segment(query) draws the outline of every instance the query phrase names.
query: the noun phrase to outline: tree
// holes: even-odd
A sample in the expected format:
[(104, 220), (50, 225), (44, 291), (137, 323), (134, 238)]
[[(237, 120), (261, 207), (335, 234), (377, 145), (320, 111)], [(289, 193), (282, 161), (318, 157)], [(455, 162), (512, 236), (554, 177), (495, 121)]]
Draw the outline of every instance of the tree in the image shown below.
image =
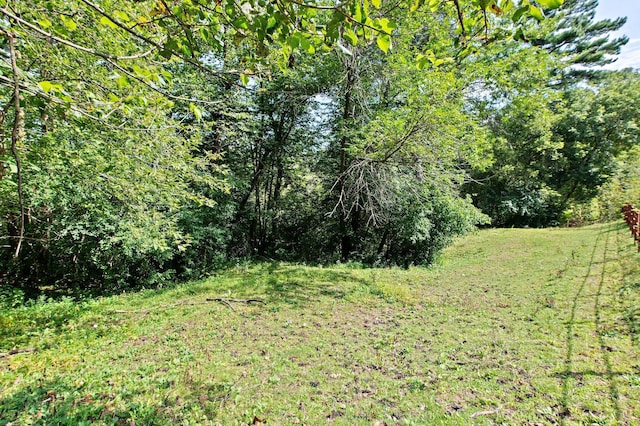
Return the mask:
[(518, 98), (502, 108), (492, 117), (490, 127), (495, 138), (492, 147), (494, 162), (489, 169), (475, 172), (473, 181), (466, 185), (466, 190), (473, 195), (476, 205), (493, 218), (495, 225), (542, 226), (557, 224), (563, 219), (563, 212), (575, 205), (588, 204), (599, 192), (599, 188), (615, 176), (619, 163), (617, 158), (637, 146), (640, 141), (638, 132), (640, 117), (637, 112), (640, 81), (637, 73), (629, 71), (603, 73), (595, 84), (570, 88), (563, 92), (548, 89)]
[(558, 9), (551, 11), (549, 16), (538, 33), (530, 37), (531, 43), (544, 49), (560, 58), (560, 66), (557, 71), (568, 81), (572, 81), (576, 79), (589, 79), (598, 75), (598, 67), (614, 62), (621, 48), (630, 39), (626, 36), (610, 39), (610, 34), (621, 29), (627, 20), (625, 16), (614, 20), (606, 19), (595, 21), (595, 17), (598, 0), (567, 0)]
[[(472, 160), (478, 141), (473, 135), (474, 121), (463, 113), (464, 80), (456, 72), (451, 61), (447, 67), (441, 57), (455, 50), (446, 22), (430, 16), (417, 16), (401, 22), (406, 33), (396, 36), (393, 53), (384, 55), (378, 50), (357, 46), (344, 54), (341, 89), (339, 93), (340, 121), (339, 130), (327, 154), (333, 161), (335, 173), (330, 198), (334, 207), (331, 211), (340, 258), (344, 260), (354, 259), (368, 262), (405, 264), (430, 262), (439, 250), (438, 239), (446, 240), (481, 218), (472, 207), (457, 199), (457, 185), (463, 179), (456, 166), (461, 162)], [(448, 216), (434, 207), (440, 202), (458, 206), (460, 216)], [(419, 66), (407, 66), (413, 62)]]
[[(109, 284), (146, 284), (159, 282), (157, 271), (170, 269), (173, 256), (189, 244), (189, 236), (178, 227), (179, 211), (187, 205), (211, 202), (207, 197), (189, 187), (190, 181), (221, 190), (224, 186), (218, 177), (210, 174), (211, 164), (207, 160), (193, 157), (191, 153), (198, 141), (178, 137), (179, 123), (166, 116), (173, 102), (149, 86), (166, 84), (167, 74), (160, 69), (147, 74), (143, 67), (145, 58), (138, 55), (117, 59), (107, 57), (96, 60), (95, 52), (69, 48), (64, 43), (32, 36), (18, 25), (5, 29), (5, 41), (14, 44), (2, 66), (0, 97), (4, 106), (3, 116), (18, 126), (11, 156), (2, 158), (4, 167), (0, 188), (0, 215), (2, 244), (8, 246), (1, 254), (7, 281), (32, 289), (44, 283), (54, 283), (60, 287), (80, 283), (86, 287)], [(109, 38), (109, 25), (91, 26), (84, 16), (61, 4), (55, 9), (60, 15), (57, 32), (79, 33), (79, 24), (88, 24), (77, 38), (92, 41), (94, 51), (129, 52), (140, 47), (133, 40)], [(123, 69), (145, 77), (149, 82), (128, 76)], [(39, 26), (55, 26), (52, 22), (42, 21)]]
[[(609, 33), (618, 29), (627, 21), (623, 19), (594, 21), (597, 0), (569, 0), (556, 10), (550, 11), (549, 16), (539, 27), (524, 29), (517, 37), (531, 42), (530, 49), (519, 43), (495, 52), (490, 49), (483, 50), (470, 68), (483, 90), (482, 96), (470, 97), (470, 104), (485, 121), (493, 139), (493, 164), (490, 168), (475, 170), (472, 181), (464, 187), (479, 207), (493, 218), (494, 224), (540, 226), (559, 223), (564, 216), (562, 212), (574, 204), (589, 202), (597, 193), (599, 186), (608, 180), (612, 173), (613, 160), (619, 153), (620, 143), (612, 144), (609, 139), (625, 140), (625, 150), (634, 144), (635, 138), (625, 130), (630, 122), (621, 123), (617, 120), (623, 116), (633, 121), (628, 113), (614, 113), (624, 103), (605, 95), (617, 75), (597, 68), (613, 61), (626, 41), (626, 37), (611, 39)], [(629, 105), (635, 105), (630, 88), (619, 91)], [(509, 75), (507, 79), (491, 78), (496, 75)], [(493, 61), (488, 71), (484, 61)], [(627, 83), (635, 84), (633, 77), (628, 77)], [(510, 73), (499, 72), (507, 69)], [(618, 127), (610, 127), (610, 122)]]
[(571, 202), (585, 202), (596, 196), (600, 186), (606, 182), (614, 175), (617, 163), (616, 157), (638, 145), (640, 141), (640, 74), (630, 71), (608, 72), (599, 83), (589, 88), (575, 88), (566, 93), (567, 109), (555, 126), (554, 132), (563, 143), (561, 152), (562, 156), (554, 178), (554, 185), (562, 195), (564, 207)]

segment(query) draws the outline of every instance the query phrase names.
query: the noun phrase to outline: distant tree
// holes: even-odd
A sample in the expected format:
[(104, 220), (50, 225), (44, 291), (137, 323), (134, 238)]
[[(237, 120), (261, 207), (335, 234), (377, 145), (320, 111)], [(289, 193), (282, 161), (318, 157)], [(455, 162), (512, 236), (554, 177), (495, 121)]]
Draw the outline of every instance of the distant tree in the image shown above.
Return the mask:
[[(626, 18), (595, 20), (597, 0), (567, 0), (560, 8), (548, 12), (548, 18), (537, 27), (530, 27), (517, 33), (517, 37), (530, 41), (530, 52), (523, 44), (511, 44), (508, 49), (483, 51), (469, 68), (475, 73), (484, 92), (470, 99), (470, 105), (483, 120), (491, 134), (493, 164), (488, 169), (476, 169), (464, 189), (474, 197), (475, 204), (492, 217), (495, 225), (517, 225), (541, 226), (560, 223), (562, 212), (575, 203), (588, 203), (598, 192), (598, 187), (609, 179), (615, 167), (615, 157), (638, 142), (630, 130), (635, 124), (631, 113), (636, 102), (633, 95), (637, 81), (635, 73), (613, 73), (600, 67), (615, 61), (621, 47), (629, 40), (626, 36), (614, 38), (610, 34), (624, 26)], [(622, 88), (619, 81), (626, 81), (629, 87)], [(610, 89), (618, 86), (616, 97)]]
[(630, 71), (602, 72), (598, 80), (590, 85), (570, 87), (561, 92), (548, 89), (519, 97), (493, 113), (488, 121), (493, 139), (492, 148), (493, 165), (485, 170), (477, 170), (465, 188), (473, 197), (477, 206), (492, 217), (495, 225), (514, 226), (542, 226), (558, 224), (565, 210), (576, 204), (588, 203), (599, 194), (599, 188), (617, 174), (620, 156), (640, 145), (640, 74)]
[(597, 85), (588, 88), (578, 87), (565, 93), (566, 102), (565, 111), (555, 125), (553, 131), (556, 138), (563, 143), (553, 178), (550, 182), (562, 195), (563, 208), (573, 202), (587, 202), (598, 194), (599, 187), (609, 180), (615, 175), (618, 164), (615, 158), (640, 144), (640, 73), (629, 71), (604, 73)]

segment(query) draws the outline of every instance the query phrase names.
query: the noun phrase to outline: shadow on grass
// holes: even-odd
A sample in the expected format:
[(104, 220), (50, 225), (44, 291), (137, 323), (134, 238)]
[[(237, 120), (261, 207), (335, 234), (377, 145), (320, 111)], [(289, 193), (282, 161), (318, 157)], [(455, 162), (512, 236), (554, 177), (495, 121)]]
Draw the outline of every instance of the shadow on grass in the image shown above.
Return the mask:
[(159, 412), (157, 408), (132, 401), (136, 394), (128, 394), (126, 404), (117, 404), (127, 408), (116, 408), (114, 402), (116, 395), (108, 393), (94, 393), (71, 385), (60, 379), (40, 381), (35, 384), (26, 385), (16, 392), (0, 400), (0, 424), (27, 424), (75, 425), (84, 424), (126, 425), (168, 425), (175, 424), (175, 419), (170, 418)]
[[(608, 234), (605, 242), (603, 258), (603, 263), (594, 302), (595, 306), (595, 326), (598, 337), (598, 341), (602, 358), (606, 369), (604, 377), (606, 377), (609, 387), (609, 397), (614, 408), (616, 420), (619, 422), (622, 414), (620, 406), (620, 398), (616, 380), (615, 379), (609, 349), (605, 341), (605, 330), (603, 330), (600, 299), (605, 281), (606, 266), (610, 261), (607, 257), (609, 242)], [(613, 226), (608, 227), (613, 229)]]
[[(624, 311), (622, 316), (626, 324), (633, 343), (637, 345), (640, 344), (640, 280), (638, 277), (638, 270), (637, 266), (639, 257), (636, 246), (631, 236), (625, 232), (620, 232), (618, 235), (617, 254), (622, 274), (622, 286), (618, 291), (619, 295), (624, 302)], [(627, 231), (627, 226), (623, 223), (623, 228)], [(620, 241), (621, 237), (625, 240)]]
[(581, 371), (572, 371), (566, 372), (566, 371), (555, 373), (551, 376), (553, 377), (562, 379), (566, 379), (570, 378), (579, 380), (586, 376), (597, 377), (602, 377), (606, 378), (613, 377), (624, 377), (628, 375), (633, 373), (628, 371), (622, 372), (604, 371), (586, 370)]
[[(565, 368), (563, 372), (553, 375), (562, 379), (562, 394), (560, 403), (561, 407), (561, 424), (565, 423), (565, 419), (571, 416), (569, 396), (571, 379), (579, 379), (585, 376), (595, 376), (605, 378), (608, 384), (610, 400), (614, 409), (616, 420), (620, 421), (621, 417), (620, 398), (615, 377), (629, 373), (615, 373), (613, 369), (608, 348), (605, 342), (602, 327), (601, 308), (600, 299), (605, 280), (606, 265), (612, 261), (607, 256), (609, 241), (609, 233), (618, 229), (614, 226), (608, 226), (606, 230), (600, 230), (594, 242), (587, 271), (573, 299), (570, 317), (567, 323), (567, 331), (566, 336), (567, 352), (565, 360)], [(605, 372), (591, 371), (573, 371), (574, 327), (579, 323), (576, 319), (579, 301), (592, 275), (593, 268), (601, 264), (601, 272), (597, 277), (598, 281), (597, 290), (594, 296), (595, 327), (598, 338), (599, 349), (605, 366)], [(597, 248), (603, 235), (605, 239), (602, 258), (600, 262), (595, 261)]]
[(569, 383), (570, 379), (575, 377), (575, 373), (573, 369), (574, 337), (574, 329), (579, 300), (586, 286), (591, 274), (595, 261), (596, 251), (603, 233), (599, 232), (594, 242), (587, 271), (573, 299), (570, 317), (567, 323), (566, 341), (567, 351), (564, 363), (566, 367), (559, 377), (562, 377), (562, 394), (560, 402), (561, 408), (560, 415), (562, 419), (561, 423), (564, 424), (565, 418), (571, 415), (569, 403)]
[(244, 271), (228, 271), (224, 273), (224, 281), (213, 285), (221, 291), (227, 292), (235, 297), (249, 298), (254, 297), (264, 298), (267, 303), (283, 303), (302, 306), (318, 301), (321, 297), (341, 300), (356, 293), (371, 294), (381, 296), (373, 280), (364, 279), (348, 269), (341, 270), (282, 265), (278, 263), (271, 263), (253, 266)]
[(0, 309), (0, 352), (16, 347), (20, 347), (30, 340), (31, 335), (47, 330), (60, 334), (69, 323), (77, 320), (89, 310), (88, 305), (68, 300), (53, 302), (45, 302), (37, 303), (12, 309)]
[[(300, 307), (314, 303), (323, 298), (342, 300), (357, 293), (385, 297), (372, 280), (361, 278), (362, 274), (356, 273), (359, 269), (329, 269), (282, 264), (274, 262), (238, 266), (220, 271), (218, 275), (202, 280), (166, 288), (150, 289), (127, 293), (133, 297), (124, 301), (126, 310), (154, 308), (154, 305), (170, 305), (175, 302), (188, 301), (196, 296), (206, 294), (211, 297), (232, 298), (259, 298), (271, 305), (286, 304)], [(0, 352), (29, 345), (32, 338), (46, 328), (60, 336), (69, 330), (69, 325), (81, 321), (87, 314), (97, 317), (110, 316), (112, 303), (121, 304), (119, 301), (94, 304), (89, 300), (76, 301), (70, 298), (59, 300), (42, 300), (12, 309), (0, 309)]]
[[(85, 424), (118, 425), (124, 426), (198, 424), (205, 418), (209, 420), (215, 419), (226, 403), (239, 393), (233, 382), (220, 382), (193, 380), (189, 374), (180, 379), (180, 390), (177, 392), (173, 381), (162, 378), (150, 388), (130, 386), (124, 387), (112, 387), (102, 383), (97, 383), (93, 386), (71, 381), (61, 377), (49, 380), (40, 379), (27, 384), (17, 383), (18, 390), (0, 400), (0, 424), (78, 425)], [(149, 393), (153, 393), (155, 402), (141, 402), (149, 400)]]
[(622, 230), (627, 230), (628, 228), (627, 224), (623, 221), (619, 220), (620, 221), (612, 222), (608, 225), (606, 230), (601, 230), (602, 235), (603, 234), (612, 233), (616, 233)]

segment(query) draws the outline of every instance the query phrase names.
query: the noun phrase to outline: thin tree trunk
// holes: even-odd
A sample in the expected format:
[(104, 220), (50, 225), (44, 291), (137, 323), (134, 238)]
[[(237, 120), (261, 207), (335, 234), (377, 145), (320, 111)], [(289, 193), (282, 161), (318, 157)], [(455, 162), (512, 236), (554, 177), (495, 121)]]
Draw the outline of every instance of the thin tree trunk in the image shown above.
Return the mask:
[(389, 232), (386, 228), (380, 240), (377, 251), (377, 255), (380, 256), (382, 255), (384, 248), (386, 244)]
[(355, 83), (355, 72), (353, 63), (346, 63), (347, 70), (344, 107), (342, 118), (342, 126), (343, 134), (340, 141), (340, 153), (339, 174), (337, 190), (338, 190), (339, 203), (343, 203), (340, 213), (339, 230), (341, 237), (341, 257), (342, 261), (348, 260), (353, 249), (353, 245), (352, 238), (348, 230), (346, 209), (344, 203), (345, 175), (347, 164), (347, 146), (349, 141), (347, 134), (353, 114), (352, 99), (353, 90)]
[(13, 103), (13, 99), (11, 99), (4, 109), (0, 111), (0, 183), (2, 180), (4, 175), (5, 165), (3, 160), (7, 154), (6, 147), (4, 140), (5, 133), (4, 129), (5, 119), (7, 111), (12, 103)]
[(17, 182), (18, 202), (20, 211), (18, 239), (14, 255), (16, 259), (19, 255), (24, 237), (25, 225), (25, 212), (23, 192), (22, 174), (21, 161), (18, 152), (18, 145), (24, 137), (24, 112), (21, 107), (20, 102), (20, 91), (17, 61), (17, 56), (15, 48), (15, 41), (16, 37), (15, 33), (7, 32), (8, 36), (10, 55), (14, 84), (14, 94), (13, 92), (15, 114), (11, 142), (11, 151), (16, 164), (17, 174)]

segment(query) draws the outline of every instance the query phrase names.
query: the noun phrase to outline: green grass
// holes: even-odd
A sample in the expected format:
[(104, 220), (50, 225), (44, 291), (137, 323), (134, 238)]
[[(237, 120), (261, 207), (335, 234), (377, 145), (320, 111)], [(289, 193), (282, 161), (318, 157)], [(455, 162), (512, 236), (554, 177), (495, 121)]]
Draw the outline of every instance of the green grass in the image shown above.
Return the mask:
[[(640, 424), (640, 267), (640, 259), (622, 222), (574, 229), (485, 230), (456, 242), (433, 268), (389, 269), (358, 269), (347, 265), (325, 268), (278, 264), (240, 265), (209, 279), (169, 290), (147, 291), (79, 303), (66, 300), (1, 311), (0, 316), (0, 352), (33, 346), (37, 351), (0, 358), (0, 424), (221, 424), (252, 424), (255, 416), (271, 425), (300, 424), (386, 424), (453, 425)], [(260, 297), (266, 305), (205, 302), (206, 297), (243, 298)]]

